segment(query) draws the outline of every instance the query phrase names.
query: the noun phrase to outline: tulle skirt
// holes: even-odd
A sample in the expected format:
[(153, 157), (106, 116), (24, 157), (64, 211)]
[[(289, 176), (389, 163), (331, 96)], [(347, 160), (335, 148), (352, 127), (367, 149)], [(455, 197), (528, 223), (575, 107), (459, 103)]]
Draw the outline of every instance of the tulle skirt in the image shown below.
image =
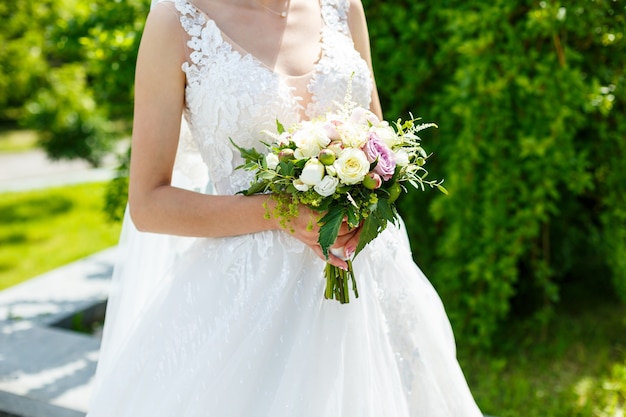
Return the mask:
[(189, 240), (177, 247), (166, 237), (131, 232), (136, 237), (120, 278), (131, 281), (114, 288), (110, 301), (102, 352), (89, 417), (394, 417), (481, 416), (455, 358), (455, 344), (450, 325), (438, 295), (413, 261), (405, 230), (391, 225), (353, 261), (361, 297), (346, 304), (324, 299), (323, 262), (301, 243), (284, 232), (266, 232), (231, 238)]

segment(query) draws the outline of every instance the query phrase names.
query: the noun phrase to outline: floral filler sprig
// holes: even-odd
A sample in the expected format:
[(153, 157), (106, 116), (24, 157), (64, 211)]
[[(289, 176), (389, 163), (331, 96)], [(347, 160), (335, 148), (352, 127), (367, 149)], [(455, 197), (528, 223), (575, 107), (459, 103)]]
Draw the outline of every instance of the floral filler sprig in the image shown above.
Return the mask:
[[(265, 148), (264, 152), (240, 147), (231, 140), (245, 161), (237, 168), (253, 172), (254, 178), (249, 188), (240, 192), (245, 195), (270, 192), (276, 203), (273, 213), (268, 209), (267, 216), (278, 216), (283, 227), (288, 228), (290, 220), (298, 216), (298, 207), (302, 204), (320, 213), (319, 224), (319, 245), (328, 260), (330, 250), (343, 257), (343, 247), (340, 253), (331, 248), (337, 238), (342, 222), (346, 221), (351, 228), (362, 227), (354, 257), (384, 230), (389, 222), (398, 223), (399, 216), (394, 203), (401, 193), (407, 191), (406, 183), (417, 189), (436, 188), (447, 195), (442, 180), (427, 180), (426, 162), (429, 156), (421, 146), (419, 132), (430, 127), (437, 127), (434, 123), (418, 123), (414, 117), (406, 121), (398, 120), (392, 126), (368, 110), (355, 104), (348, 95), (338, 111), (310, 120), (301, 122), (287, 129), (277, 120), (275, 132), (263, 131), (270, 140), (262, 143)], [(324, 272), (326, 280), (325, 299), (337, 299), (341, 303), (349, 303), (349, 283), (358, 298), (358, 290), (351, 259), (346, 259), (348, 269), (344, 270), (327, 263)]]

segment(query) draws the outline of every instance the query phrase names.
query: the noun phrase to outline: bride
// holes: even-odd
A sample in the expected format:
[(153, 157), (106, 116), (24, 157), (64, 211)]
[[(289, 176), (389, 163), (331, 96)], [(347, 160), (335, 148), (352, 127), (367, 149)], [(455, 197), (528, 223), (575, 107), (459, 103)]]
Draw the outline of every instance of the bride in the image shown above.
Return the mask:
[(334, 245), (345, 253), (325, 259), (320, 250), (313, 214), (302, 206), (288, 231), (274, 218), (265, 218), (266, 205), (274, 201), (266, 195), (244, 196), (235, 194), (250, 185), (251, 173), (235, 169), (242, 161), (229, 139), (244, 147), (259, 147), (260, 131), (274, 128), (276, 119), (287, 125), (325, 113), (341, 102), (351, 82), (353, 101), (382, 116), (373, 77), (366, 24), (361, 0), (164, 0), (153, 6), (147, 20), (137, 62), (134, 124), (132, 144), (129, 208), (120, 245), (124, 257), (116, 268), (89, 417), (395, 417), (480, 416), (455, 357), (455, 346), (451, 328), (439, 297), (413, 261), (405, 229), (389, 225), (353, 262), (361, 296), (345, 305), (324, 299), (324, 261), (344, 269), (358, 242), (359, 231), (343, 226)]

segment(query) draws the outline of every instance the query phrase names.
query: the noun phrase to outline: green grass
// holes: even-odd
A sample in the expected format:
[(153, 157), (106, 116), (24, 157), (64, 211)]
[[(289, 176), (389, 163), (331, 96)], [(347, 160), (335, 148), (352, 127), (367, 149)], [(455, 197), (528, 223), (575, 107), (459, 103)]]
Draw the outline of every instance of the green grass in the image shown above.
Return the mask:
[(39, 137), (38, 133), (32, 130), (18, 129), (8, 129), (2, 128), (0, 131), (0, 152), (20, 152), (35, 149), (37, 145)]
[(475, 397), (484, 413), (501, 417), (623, 417), (626, 409), (626, 308), (608, 293), (604, 297), (596, 295), (590, 303), (590, 291), (577, 296), (570, 307), (560, 306), (549, 325), (545, 329), (520, 322), (510, 322), (493, 352), (474, 353), (459, 349), (459, 358)]
[(120, 224), (111, 222), (106, 219), (102, 208), (106, 183), (93, 183), (65, 187), (23, 192), (0, 193), (0, 282), (0, 290), (19, 283), (43, 273), (116, 244), (119, 236)]

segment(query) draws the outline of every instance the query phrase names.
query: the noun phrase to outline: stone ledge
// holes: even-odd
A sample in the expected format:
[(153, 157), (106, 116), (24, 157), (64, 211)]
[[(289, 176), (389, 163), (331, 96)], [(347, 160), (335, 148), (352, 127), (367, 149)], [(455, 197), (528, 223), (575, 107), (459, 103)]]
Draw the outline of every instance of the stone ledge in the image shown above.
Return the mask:
[(96, 337), (67, 330), (59, 327), (71, 323), (76, 313), (87, 314), (94, 310), (102, 310), (107, 298), (117, 248), (112, 248), (45, 274), (0, 292), (0, 394), (0, 414), (23, 417), (71, 417), (84, 416), (88, 405), (91, 381), (95, 372), (101, 341)]
[(84, 417), (86, 413), (53, 405), (30, 398), (4, 392), (0, 391), (0, 404), (5, 411), (0, 411), (0, 417)]

